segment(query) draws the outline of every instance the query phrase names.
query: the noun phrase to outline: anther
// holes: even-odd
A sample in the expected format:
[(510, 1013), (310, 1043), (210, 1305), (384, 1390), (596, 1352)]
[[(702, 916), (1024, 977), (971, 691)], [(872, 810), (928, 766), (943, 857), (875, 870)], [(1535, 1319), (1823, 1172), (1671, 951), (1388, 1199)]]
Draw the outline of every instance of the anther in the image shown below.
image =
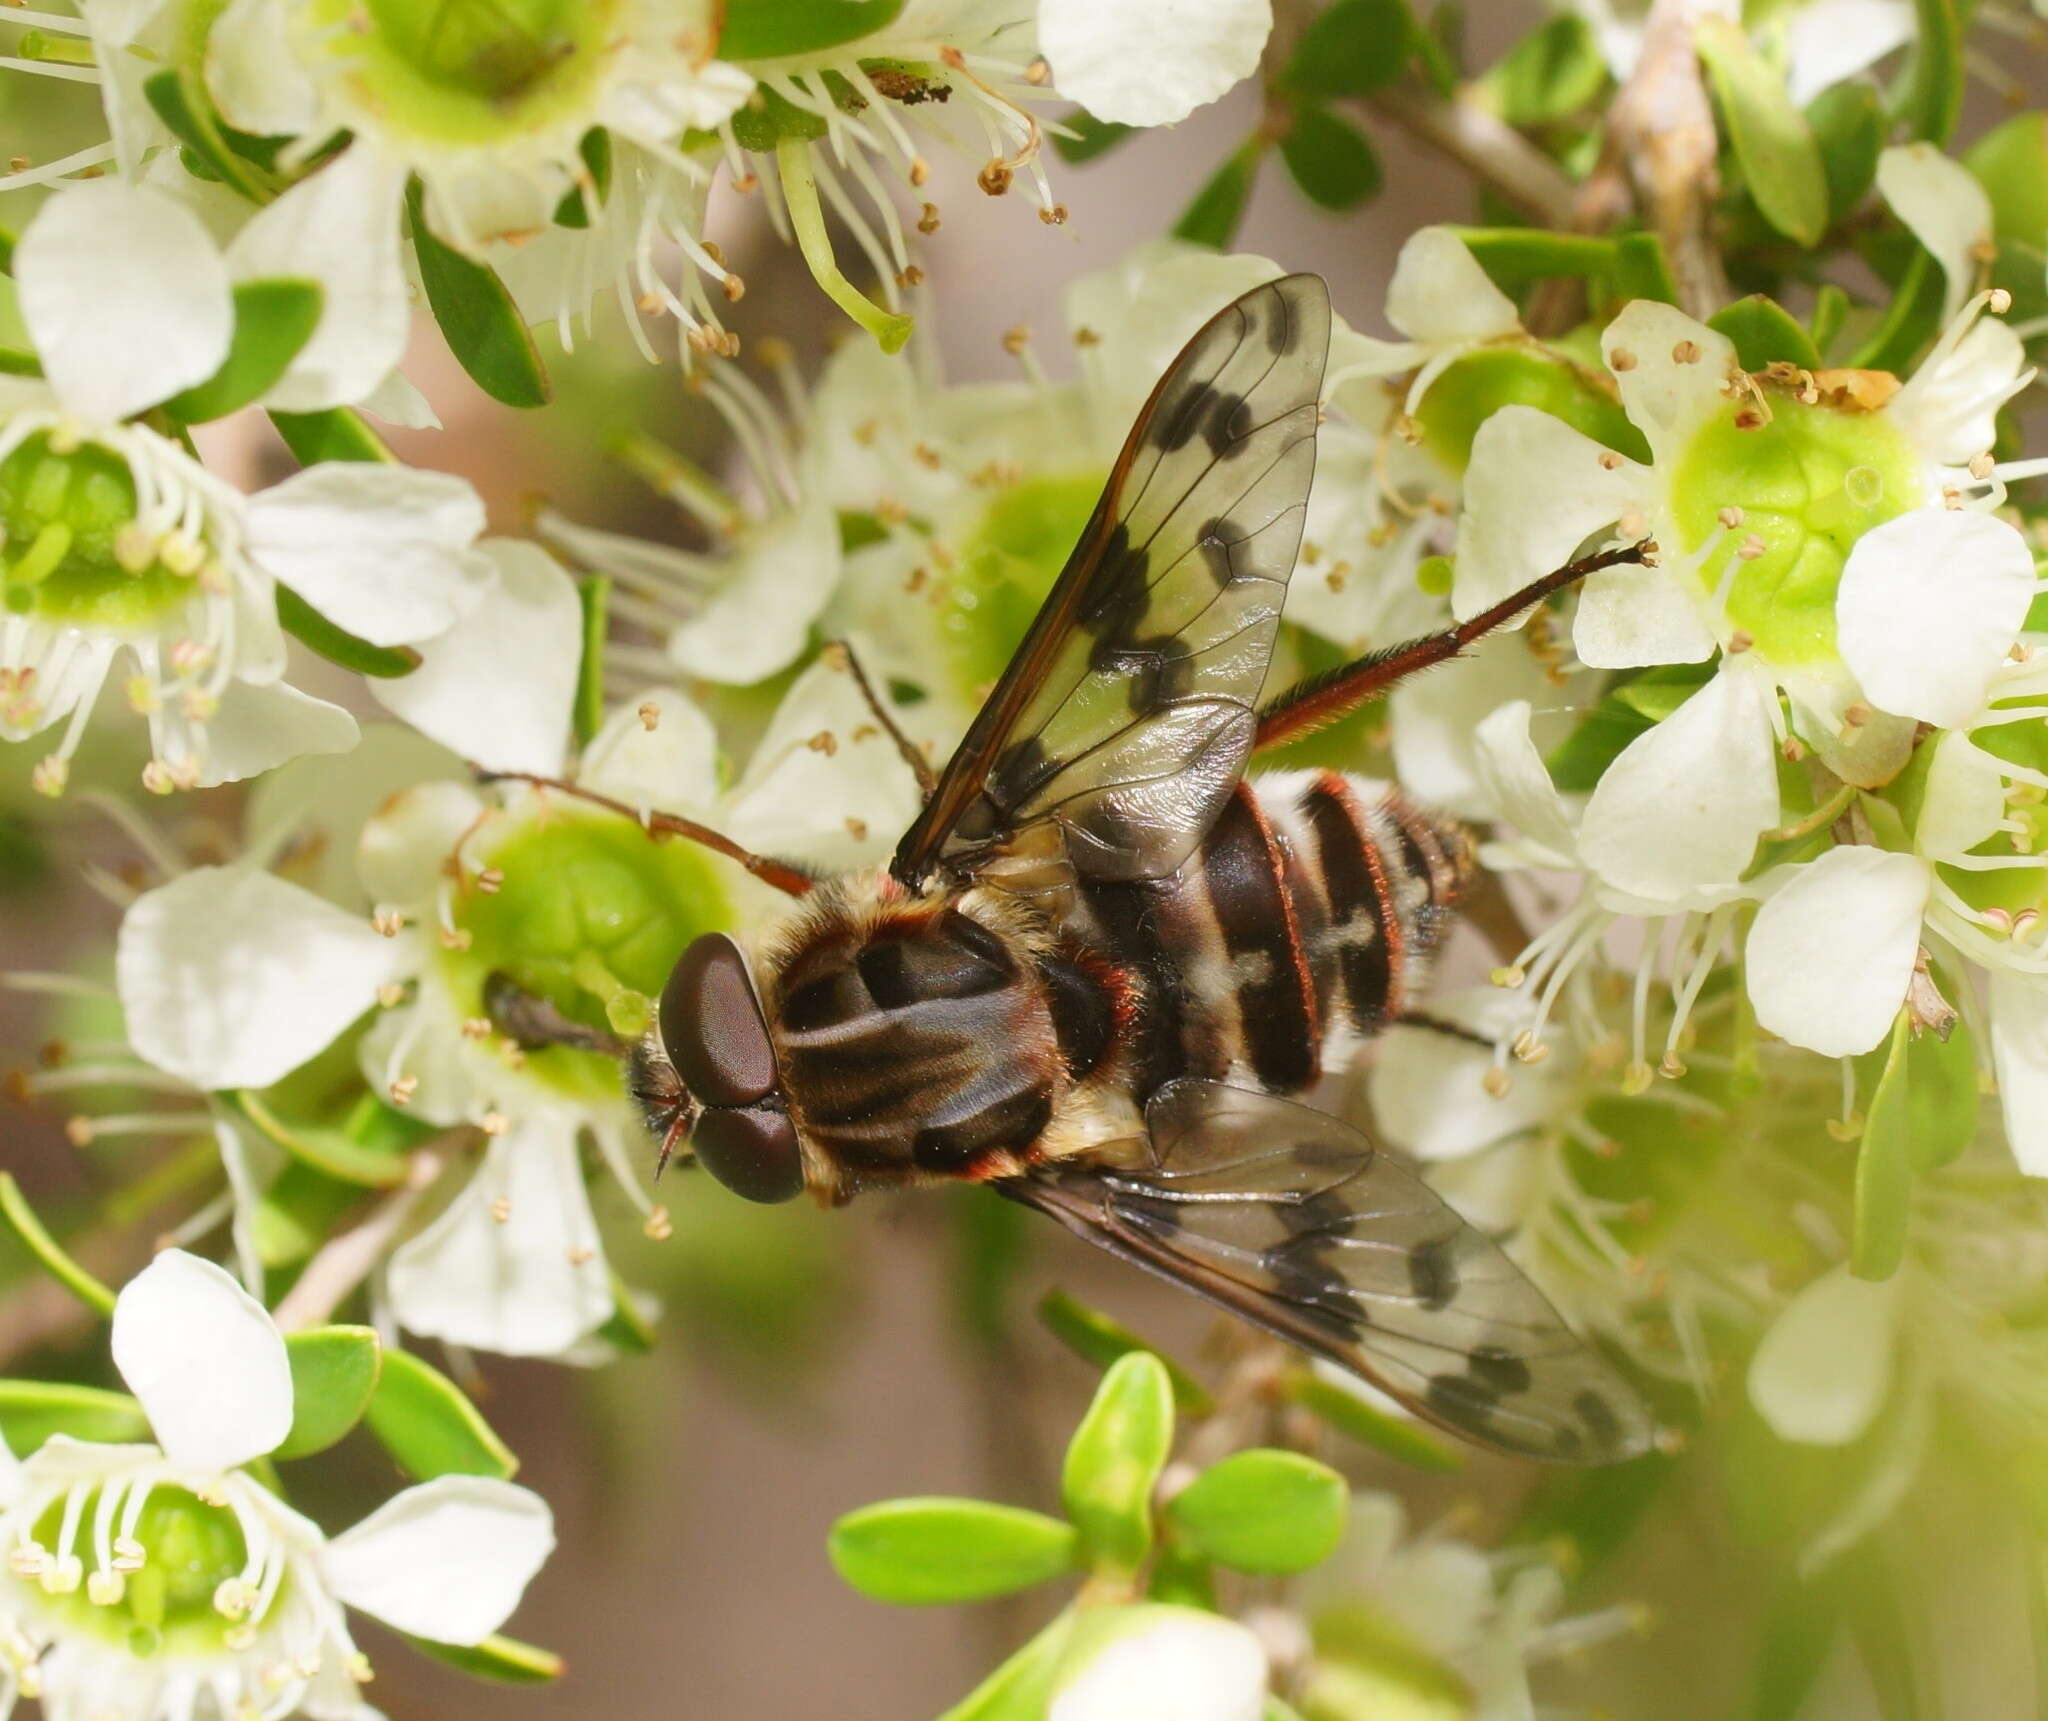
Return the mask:
[(36, 792), (50, 798), (61, 797), (68, 780), (68, 761), (53, 753), (36, 763), (31, 772), (31, 785)]
[(1069, 211), (1064, 204), (1055, 203), (1049, 206), (1041, 207), (1037, 214), (1041, 222), (1049, 226), (1062, 226), (1069, 220)]
[(937, 232), (941, 226), (940, 212), (935, 204), (925, 201), (921, 206), (921, 212), (916, 224), (919, 232), (927, 235)]
[(508, 1198), (501, 1196), (490, 1201), (488, 1211), (493, 1221), (501, 1226), (508, 1223), (511, 1216), (512, 1208)]
[(396, 1078), (389, 1084), (388, 1095), (393, 1105), (402, 1108), (410, 1103), (417, 1091), (420, 1081), (416, 1074), (406, 1073)]
[(821, 730), (809, 738), (806, 744), (808, 750), (830, 757), (836, 754), (838, 747), (837, 739), (830, 730)]
[(1682, 364), (1692, 364), (1698, 362), (1702, 355), (1701, 347), (1689, 339), (1682, 339), (1673, 346), (1671, 354), (1673, 361)]
[(1993, 315), (2003, 315), (2010, 310), (2013, 301), (2010, 291), (2001, 287), (1992, 289), (1987, 298), (1987, 308)]
[(1767, 546), (1763, 538), (1757, 534), (1753, 532), (1747, 534), (1737, 548), (1736, 555), (1744, 561), (1753, 561), (1759, 558), (1765, 553)]
[(1667, 1052), (1660, 1061), (1659, 1072), (1666, 1077), (1672, 1079), (1680, 1079), (1688, 1073), (1688, 1067), (1675, 1052)]
[(486, 1110), (478, 1121), (480, 1129), (488, 1136), (496, 1137), (504, 1134), (510, 1129), (510, 1120), (506, 1115), (494, 1108)]
[(405, 924), (405, 917), (399, 910), (391, 908), (379, 908), (372, 913), (370, 923), (374, 931), (387, 938), (395, 937), (402, 931)]
[(472, 881), (476, 889), (485, 894), (495, 894), (502, 889), (505, 876), (501, 868), (487, 867), (480, 870), (474, 877)]
[(462, 1020), (460, 1031), (464, 1037), (473, 1041), (479, 1041), (489, 1038), (493, 1031), (493, 1025), (488, 1017), (472, 1017)]
[(1611, 471), (1618, 470), (1623, 463), (1623, 457), (1610, 449), (1599, 453), (1598, 462), (1603, 470)]
[(1625, 373), (1635, 369), (1639, 360), (1630, 350), (1616, 347), (1608, 357), (1609, 368), (1616, 373)]
[(1991, 477), (1995, 469), (1995, 458), (1988, 450), (1974, 455), (1968, 463), (1968, 470), (1973, 478), (1983, 480)]
[(1736, 629), (1731, 634), (1725, 648), (1729, 655), (1738, 655), (1753, 648), (1755, 642), (1753, 635), (1746, 630)]
[(647, 1214), (642, 1227), (644, 1235), (657, 1242), (669, 1240), (673, 1235), (674, 1227), (669, 1210), (664, 1206), (657, 1205)]
[(1493, 968), (1489, 976), (1491, 984), (1503, 988), (1511, 989), (1520, 986), (1526, 978), (1526, 970), (1518, 963)]
[(86, 1590), (89, 1601), (96, 1606), (109, 1607), (116, 1605), (122, 1600), (125, 1593), (126, 1579), (119, 1571), (100, 1569), (91, 1573), (87, 1579)]
[(849, 835), (856, 841), (864, 841), (868, 835), (869, 827), (866, 822), (856, 817), (848, 816), (845, 821), (845, 827)]
[(95, 1137), (95, 1129), (90, 1117), (80, 1114), (68, 1118), (64, 1126), (64, 1132), (69, 1143), (76, 1149), (85, 1149), (91, 1145)]
[(405, 995), (405, 987), (399, 982), (385, 982), (378, 987), (376, 995), (378, 1003), (385, 1008), (394, 1008), (403, 1002)]
[(660, 717), (660, 708), (657, 702), (650, 700), (642, 702), (637, 708), (637, 715), (645, 731), (652, 732), (658, 728)]
[(1482, 1086), (1485, 1092), (1495, 1099), (1505, 1098), (1512, 1086), (1510, 1073), (1503, 1066), (1491, 1065), (1482, 1078)]

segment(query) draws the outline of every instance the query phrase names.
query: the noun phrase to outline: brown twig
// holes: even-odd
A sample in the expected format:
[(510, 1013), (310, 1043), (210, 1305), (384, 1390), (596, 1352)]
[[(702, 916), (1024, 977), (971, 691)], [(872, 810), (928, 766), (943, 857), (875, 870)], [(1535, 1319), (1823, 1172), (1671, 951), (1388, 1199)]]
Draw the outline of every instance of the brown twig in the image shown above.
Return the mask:
[(1559, 228), (1571, 222), (1576, 194), (1573, 183), (1550, 158), (1497, 116), (1469, 102), (1443, 98), (1411, 85), (1394, 83), (1366, 97), (1367, 108), (1426, 145), (1462, 165), (1542, 225)]
[(448, 1157), (443, 1150), (423, 1146), (409, 1155), (405, 1178), (362, 1222), (328, 1241), (313, 1257), (289, 1293), (278, 1304), (273, 1314), (279, 1329), (289, 1332), (322, 1323), (368, 1277), (425, 1195), (447, 1167)]

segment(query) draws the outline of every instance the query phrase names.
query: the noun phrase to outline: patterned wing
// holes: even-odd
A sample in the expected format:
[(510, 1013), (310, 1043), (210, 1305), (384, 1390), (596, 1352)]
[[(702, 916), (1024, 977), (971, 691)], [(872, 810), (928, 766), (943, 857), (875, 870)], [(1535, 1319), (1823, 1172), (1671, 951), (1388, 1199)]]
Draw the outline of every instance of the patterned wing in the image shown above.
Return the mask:
[(1168, 874), (1191, 852), (1237, 782), (1253, 742), (1255, 715), (1299, 542), (1314, 464), (1318, 401), (1330, 333), (1327, 290), (1319, 277), (1299, 274), (1260, 286), (1226, 307), (1194, 336), (1155, 388), (1132, 430), (1086, 530), (1025, 639), (897, 851), (891, 869), (905, 883), (919, 884), (936, 866), (964, 874), (1040, 825), (1056, 826), (1078, 871), (1096, 879), (1133, 879)]
[(1151, 1161), (1134, 1169), (1056, 1162), (1039, 1174), (1001, 1187), (1113, 1252), (1165, 1275), (1270, 1332), (1349, 1370), (1399, 1398), (1418, 1415), (1491, 1447), (1529, 1458), (1592, 1464), (1622, 1461), (1648, 1449), (1653, 1428), (1641, 1400), (1617, 1372), (1570, 1332), (1546, 1299), (1496, 1245), (1463, 1221), (1419, 1179), (1379, 1155), (1363, 1135), (1335, 1118), (1282, 1098), (1188, 1078), (1163, 1087), (1146, 1107)]

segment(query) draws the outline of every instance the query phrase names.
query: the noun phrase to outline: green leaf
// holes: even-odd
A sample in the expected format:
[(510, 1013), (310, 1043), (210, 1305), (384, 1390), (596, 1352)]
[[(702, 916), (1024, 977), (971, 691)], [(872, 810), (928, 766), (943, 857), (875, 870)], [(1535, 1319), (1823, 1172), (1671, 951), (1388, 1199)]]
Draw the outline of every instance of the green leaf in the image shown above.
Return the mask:
[(966, 1698), (939, 1717), (937, 1721), (1044, 1721), (1052, 1694), (1052, 1686), (1075, 1623), (1074, 1611), (1064, 1610), (1024, 1646), (1007, 1659)]
[(1106, 1374), (1067, 1448), (1062, 1477), (1062, 1498), (1068, 1516), (1081, 1534), (1084, 1556), (1097, 1572), (1119, 1575), (1135, 1572), (1146, 1560), (1152, 1544), (1152, 1494), (1171, 1449), (1174, 1427), (1172, 1388), (1164, 1365), (1148, 1353), (1139, 1350), (1119, 1359)]
[(615, 1272), (611, 1274), (612, 1314), (595, 1330), (593, 1337), (610, 1344), (624, 1354), (641, 1355), (650, 1353), (654, 1347), (656, 1336), (654, 1329), (634, 1299), (629, 1286)]
[(372, 1432), (406, 1473), (420, 1481), (447, 1474), (485, 1475), (507, 1480), (517, 1471), (517, 1460), (474, 1405), (451, 1380), (407, 1351), (384, 1352), (382, 1372), (364, 1417)]
[[(610, 133), (602, 126), (590, 128), (580, 141), (578, 152), (590, 179), (589, 191), (601, 207), (608, 196), (612, 164)], [(587, 229), (591, 219), (584, 186), (579, 185), (561, 197), (553, 216), (554, 224), (573, 229)]]
[(727, 61), (745, 61), (819, 52), (857, 40), (891, 24), (904, 9), (905, 0), (726, 0), (723, 25), (717, 41), (718, 56)]
[(1886, 370), (1901, 373), (1909, 369), (1915, 356), (1932, 340), (1940, 323), (1943, 304), (1943, 275), (1933, 256), (1917, 246), (1878, 326), (1850, 358), (1849, 367)]
[(1360, 1396), (1303, 1369), (1283, 1376), (1281, 1392), (1338, 1432), (1399, 1461), (1422, 1470), (1444, 1473), (1460, 1470), (1465, 1455), (1420, 1424), (1377, 1408)]
[(2038, 247), (2048, 238), (2048, 113), (2033, 111), (2014, 115), (1975, 142), (1960, 159), (1986, 191), (1994, 211), (1994, 235), (2001, 243), (2017, 241)]
[(1708, 326), (1726, 335), (1734, 343), (1740, 363), (1746, 370), (1759, 371), (1781, 360), (1813, 371), (1821, 366), (1821, 357), (1808, 332), (1788, 311), (1763, 294), (1753, 294), (1723, 308), (1708, 319)]
[(159, 71), (143, 82), (143, 95), (164, 125), (211, 175), (255, 203), (267, 202), (275, 192), (269, 174), (235, 152), (222, 128), (195, 65)]
[(279, 583), (275, 595), (278, 618), (284, 629), (315, 653), (347, 669), (368, 676), (388, 679), (410, 674), (422, 661), (420, 652), (409, 646), (384, 647), (371, 644), (333, 623), (291, 589)]
[(1668, 304), (1677, 304), (1677, 287), (1662, 242), (1654, 232), (1640, 231), (1620, 235), (1614, 243), (1613, 277), (1616, 296), (1623, 300), (1645, 299)]
[(1397, 80), (1415, 51), (1416, 28), (1404, 0), (1339, 0), (1311, 20), (1281, 74), (1282, 86), (1297, 94), (1326, 97), (1366, 95)]
[(17, 238), (12, 231), (0, 226), (0, 274), (12, 275), (14, 250)]
[(1669, 715), (1711, 677), (1711, 666), (1699, 665), (1657, 666), (1613, 685), (1573, 731), (1545, 759), (1558, 789), (1567, 793), (1590, 792), (1625, 746)]
[(967, 1499), (924, 1497), (881, 1502), (846, 1515), (833, 1527), (828, 1543), (829, 1558), (843, 1580), (871, 1599), (905, 1606), (974, 1601), (1012, 1593), (1068, 1573), (1074, 1566), (1080, 1540), (1074, 1526), (1025, 1509)]
[(1504, 120), (1515, 127), (1536, 127), (1567, 118), (1592, 104), (1609, 84), (1608, 68), (1593, 33), (1581, 15), (1563, 11), (1534, 28), (1487, 70), (1477, 83), (1478, 92)]
[(551, 1683), (563, 1674), (566, 1664), (558, 1653), (494, 1633), (473, 1645), (446, 1644), (402, 1634), (414, 1649), (470, 1676), (501, 1684), (526, 1686)]
[(1284, 1574), (1308, 1569), (1329, 1556), (1342, 1536), (1349, 1494), (1342, 1476), (1325, 1465), (1291, 1452), (1260, 1448), (1238, 1452), (1216, 1463), (1170, 1501), (1165, 1512), (1174, 1530), (1204, 1556), (1233, 1569), (1254, 1574)]
[(1837, 1643), (1842, 1621), (1842, 1585), (1827, 1572), (1790, 1577), (1781, 1583), (1763, 1618), (1756, 1649), (1748, 1721), (1796, 1721)]
[(1554, 277), (1585, 278), (1603, 275), (1613, 268), (1616, 246), (1610, 239), (1521, 227), (1452, 227), (1495, 284), (1513, 298), (1538, 281)]
[(1381, 165), (1370, 141), (1356, 126), (1320, 106), (1298, 106), (1280, 143), (1281, 154), (1298, 188), (1317, 205), (1335, 211), (1349, 210), (1375, 197), (1383, 186)]
[(579, 746), (588, 746), (604, 722), (604, 665), (610, 580), (601, 576), (592, 576), (578, 582), (578, 594), (582, 620), (582, 641), (573, 711), (574, 735)]
[(87, 1386), (31, 1380), (0, 1379), (0, 1436), (17, 1456), (27, 1456), (52, 1436), (62, 1434), (81, 1441), (117, 1444), (149, 1440), (151, 1432), (138, 1402), (126, 1394)]
[(1859, 204), (1871, 188), (1887, 127), (1878, 94), (1869, 84), (1850, 81), (1832, 85), (1813, 100), (1806, 109), (1806, 118), (1819, 150), (1828, 191), (1829, 219), (1838, 222)]
[(1952, 135), (1961, 113), (1965, 78), (1962, 9), (1955, 0), (1915, 0), (1917, 27), (1902, 113), (1915, 137), (1944, 145)]
[(1181, 1414), (1197, 1418), (1208, 1415), (1213, 1406), (1208, 1394), (1183, 1367), (1142, 1338), (1107, 1315), (1084, 1304), (1061, 1289), (1048, 1290), (1035, 1309), (1038, 1319), (1052, 1334), (1084, 1360), (1104, 1370), (1131, 1352), (1144, 1352), (1159, 1358), (1171, 1379), (1176, 1407)]
[(353, 1429), (369, 1406), (381, 1373), (382, 1349), (377, 1333), (369, 1327), (334, 1325), (287, 1333), (285, 1343), (292, 1376), (294, 1413), (291, 1429), (272, 1456), (286, 1460), (308, 1456), (333, 1446)]
[(530, 332), (509, 291), (492, 268), (460, 253), (433, 233), (423, 214), (424, 187), (416, 175), (407, 188), (407, 209), (421, 280), (431, 310), (457, 360), (485, 393), (504, 404), (522, 409), (542, 406), (552, 398), (552, 388)]
[(304, 467), (326, 461), (393, 462), (397, 458), (357, 412), (348, 408), (336, 408), (312, 413), (270, 412), (270, 419), (291, 453)]
[(35, 1260), (77, 1298), (101, 1315), (111, 1315), (116, 1300), (113, 1292), (74, 1260), (45, 1228), (11, 1174), (0, 1172), (0, 1214)]
[(210, 379), (163, 402), (164, 411), (186, 423), (211, 422), (253, 402), (278, 382), (318, 326), (324, 303), (324, 290), (312, 280), (266, 279), (238, 283), (233, 290), (235, 320), (231, 347), (219, 370)]
[(1760, 56), (1739, 23), (1716, 14), (1700, 17), (1695, 28), (1695, 47), (1707, 70), (1745, 185), (1771, 227), (1804, 245), (1816, 245), (1826, 231), (1829, 205), (1827, 180), (1819, 149), (1804, 116), (1793, 106), (1781, 76)]
[(971, 1342), (985, 1350), (1000, 1351), (1011, 1342), (1010, 1295), (1034, 1240), (1036, 1225), (1019, 1203), (1002, 1198), (986, 1187), (960, 1187), (948, 1203), (948, 1278), (955, 1318)]
[[(394, 1115), (413, 1129), (395, 1140), (381, 1139), (377, 1133), (285, 1119), (278, 1114), (272, 1097), (252, 1090), (242, 1090), (224, 1096), (243, 1118), (266, 1138), (297, 1160), (333, 1178), (365, 1187), (386, 1188), (402, 1183), (408, 1171), (404, 1148), (427, 1132), (412, 1119)], [(363, 1096), (372, 1106), (381, 1106), (373, 1094)], [(367, 1132), (369, 1141), (357, 1138)]]
[(1814, 346), (1822, 355), (1824, 360), (1846, 320), (1850, 305), (1847, 292), (1835, 283), (1827, 282), (1817, 287), (1809, 327)]
[(1076, 108), (1063, 117), (1061, 122), (1073, 135), (1051, 134), (1054, 148), (1063, 160), (1072, 164), (1084, 163), (1106, 153), (1132, 136), (1140, 129), (1127, 124), (1100, 120), (1085, 110)]
[(1228, 248), (1242, 219), (1263, 153), (1264, 141), (1255, 135), (1226, 158), (1182, 213), (1171, 232), (1175, 238), (1221, 250)]
[(1877, 1085), (1869, 1104), (1856, 1168), (1850, 1266), (1855, 1276), (1873, 1281), (1889, 1278), (1903, 1261), (1909, 1226), (1913, 1169), (1912, 1121), (1908, 1048), (1911, 1036), (1909, 1014), (1902, 1008), (1896, 1020)]

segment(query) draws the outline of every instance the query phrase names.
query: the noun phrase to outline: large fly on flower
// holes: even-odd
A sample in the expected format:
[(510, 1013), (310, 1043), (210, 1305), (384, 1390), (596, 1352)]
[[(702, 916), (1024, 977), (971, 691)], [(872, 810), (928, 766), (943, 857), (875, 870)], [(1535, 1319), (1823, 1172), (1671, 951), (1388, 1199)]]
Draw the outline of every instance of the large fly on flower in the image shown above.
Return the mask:
[[(1596, 568), (1646, 559), (1646, 544), (1591, 554), (1454, 628), (1376, 654), (1260, 704), (1309, 493), (1331, 316), (1323, 281), (1298, 274), (1251, 290), (1200, 329), (1150, 394), (1058, 583), (951, 760), (937, 778), (873, 699), (926, 795), (887, 868), (818, 880), (684, 820), (647, 814), (648, 830), (709, 843), (799, 900), (750, 950), (721, 933), (701, 937), (678, 960), (647, 1038), (631, 1055), (630, 1084), (666, 1159), (680, 1148), (735, 1193), (763, 1203), (961, 1180), (980, 1182), (1391, 1393), (1424, 1418), (1508, 1453), (1596, 1464), (1640, 1454), (1652, 1427), (1636, 1394), (1563, 1320), (1507, 1256), (1355, 1128), (1301, 1102), (1326, 1070), (1405, 1010), (1469, 864), (1462, 834), (1385, 783), (1327, 770), (1245, 777), (1249, 756), (1347, 713)], [(545, 1036), (546, 1024), (505, 1020), (514, 1036)]]

